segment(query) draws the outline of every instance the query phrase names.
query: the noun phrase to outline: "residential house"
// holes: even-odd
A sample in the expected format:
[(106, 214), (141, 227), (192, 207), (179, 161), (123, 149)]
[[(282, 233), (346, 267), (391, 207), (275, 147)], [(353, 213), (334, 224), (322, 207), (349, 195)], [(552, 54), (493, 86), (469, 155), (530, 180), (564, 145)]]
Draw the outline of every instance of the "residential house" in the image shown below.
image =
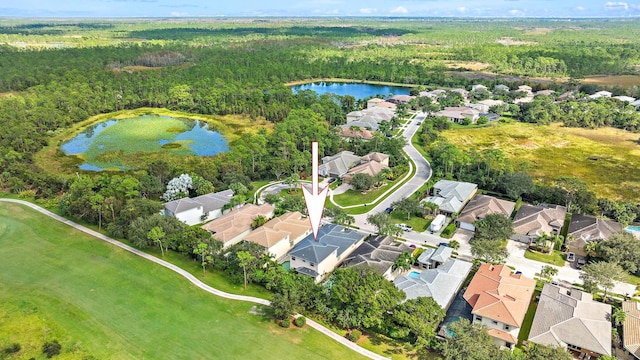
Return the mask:
[(448, 260), (451, 256), (453, 252), (453, 248), (444, 245), (440, 245), (437, 249), (432, 248), (428, 248), (418, 257), (417, 262), (421, 268), (426, 269), (433, 269), (437, 268)]
[(603, 97), (605, 97), (610, 98), (612, 95), (612, 93), (607, 91), (599, 91), (589, 96), (590, 99), (597, 99)]
[(622, 304), (622, 309), (626, 316), (623, 326), (623, 332), (622, 336), (623, 340), (624, 348), (637, 359), (640, 359), (640, 303), (633, 301), (624, 301)]
[(243, 240), (255, 243), (265, 248), (265, 252), (270, 253), (276, 259), (280, 259), (286, 255), (293, 247), (312, 232), (311, 224), (307, 218), (302, 216), (301, 212), (287, 212), (279, 217), (273, 218), (260, 227), (250, 232), (248, 235), (244, 236)]
[(535, 289), (536, 281), (520, 274), (512, 274), (511, 269), (504, 265), (482, 264), (472, 279), (463, 296), (472, 308), (473, 323), (486, 325), (488, 334), (492, 336), (498, 345), (513, 349), (518, 340), (518, 335), (530, 302)]
[(345, 259), (341, 266), (349, 268), (351, 267), (366, 266), (371, 267), (377, 273), (383, 276), (389, 280), (393, 280), (393, 265), (403, 252), (411, 252), (414, 250), (404, 243), (395, 241), (391, 236), (378, 236), (363, 243)]
[(585, 244), (589, 241), (600, 241), (607, 240), (612, 234), (623, 232), (623, 226), (619, 223), (612, 220), (607, 220), (588, 215), (577, 214), (573, 214), (568, 229), (568, 239), (567, 246), (569, 250), (579, 256), (586, 256), (584, 249)]
[(475, 231), (475, 227), (473, 224), (475, 221), (484, 219), (488, 214), (502, 214), (510, 218), (515, 208), (515, 203), (510, 201), (499, 199), (491, 196), (483, 195), (476, 195), (464, 208), (459, 217), (456, 221), (461, 229)]
[(573, 99), (575, 99), (575, 93), (572, 91), (568, 91), (558, 96), (556, 100), (559, 101), (563, 101)]
[(365, 112), (361, 110), (357, 110), (359, 111), (354, 111), (347, 114), (346, 117), (346, 122), (349, 123), (353, 121), (357, 121), (358, 120), (366, 115), (366, 112)]
[(556, 92), (553, 90), (541, 90), (537, 92), (536, 91), (535, 96), (545, 95), (543, 96), (550, 96), (554, 94)]
[(520, 87), (519, 85), (517, 91), (524, 92), (528, 94), (526, 95), (532, 95), (532, 88), (530, 86), (526, 85), (521, 85)]
[(400, 104), (407, 104), (412, 100), (416, 97), (415, 96), (405, 95), (395, 95), (388, 99), (387, 100), (387, 101), (397, 105)]
[(532, 96), (525, 96), (527, 97), (515, 99), (513, 102), (514, 102), (514, 104), (518, 105), (526, 103), (529, 103), (533, 101), (534, 97)]
[(462, 182), (447, 180), (439, 180), (433, 187), (433, 195), (422, 200), (424, 202), (430, 202), (438, 205), (440, 213), (447, 214), (459, 213), (463, 208), (476, 193), (477, 191), (477, 185), (472, 183)]
[(501, 117), (497, 114), (493, 113), (482, 113), (481, 112), (480, 117), (484, 117), (490, 122), (494, 122), (499, 120), (500, 118)]
[(445, 117), (451, 122), (457, 123), (461, 123), (465, 119), (469, 119), (472, 123), (476, 123), (480, 113), (477, 109), (473, 109), (468, 107), (446, 107), (445, 109), (435, 113), (433, 116), (436, 117)]
[(380, 173), (385, 169), (390, 168), (386, 165), (376, 161), (367, 161), (350, 169), (346, 174), (342, 177), (343, 183), (349, 184), (352, 178), (357, 174), (365, 174), (373, 177)]
[(583, 353), (582, 358), (586, 355), (594, 358), (603, 355), (611, 356), (611, 305), (593, 301), (592, 294), (575, 289), (568, 289), (547, 282), (543, 288), (539, 298), (538, 306), (536, 311), (528, 338), (530, 342), (552, 346), (565, 348), (574, 352)]
[(431, 98), (434, 102), (438, 100), (439, 96), (443, 93), (445, 93), (445, 90), (439, 89), (431, 91), (423, 91), (419, 92), (419, 97), (427, 97)]
[(489, 110), (489, 106), (484, 104), (479, 103), (471, 103), (468, 102), (464, 103), (464, 106), (472, 109), (478, 110), (479, 113), (487, 113)]
[(165, 216), (173, 216), (190, 226), (211, 220), (220, 217), (225, 206), (230, 203), (234, 194), (232, 190), (226, 190), (218, 192), (203, 195), (193, 198), (183, 198), (168, 202), (164, 204), (164, 212)]
[(474, 84), (473, 86), (472, 84), (471, 91), (485, 90), (488, 91), (488, 88), (485, 86), (481, 84)]
[(630, 104), (634, 102), (636, 99), (632, 97), (626, 96), (615, 96), (612, 98), (619, 100), (623, 102), (626, 102)]
[(488, 112), (491, 107), (496, 106), (500, 106), (505, 104), (505, 102), (501, 100), (485, 99), (487, 100), (483, 100), (476, 102), (479, 104), (485, 105), (488, 106), (488, 110), (484, 112)]
[(289, 252), (290, 260), (290, 268), (298, 273), (313, 277), (316, 282), (320, 281), (324, 275), (332, 271), (356, 249), (361, 245), (367, 235), (346, 228), (340, 225), (332, 224), (325, 224), (319, 230), (316, 242), (312, 234), (308, 235)]
[(632, 102), (630, 105), (634, 106), (636, 109), (636, 110), (640, 109), (640, 100), (635, 100), (637, 101)]
[(508, 92), (510, 91), (510, 87), (503, 84), (498, 84), (500, 85), (496, 85), (494, 89)]
[(375, 107), (378, 108), (385, 108), (395, 112), (397, 105), (394, 103), (387, 101), (385, 101), (380, 103)]
[(251, 232), (251, 225), (254, 219), (259, 216), (263, 216), (267, 218), (273, 218), (275, 207), (267, 203), (261, 205), (247, 204), (231, 211), (214, 220), (203, 225), (202, 228), (210, 232), (214, 238), (222, 242), (225, 248), (240, 242), (243, 238)]
[(404, 292), (407, 300), (419, 297), (431, 297), (445, 310), (450, 306), (472, 267), (472, 263), (456, 259), (450, 258), (451, 251), (439, 251), (443, 248), (452, 249), (445, 246), (440, 246), (438, 250), (432, 249), (431, 259), (427, 260), (434, 267), (423, 270), (417, 275), (415, 271), (405, 276), (400, 276), (393, 281), (396, 287)]
[(378, 131), (379, 127), (379, 123), (372, 117), (370, 116), (367, 116), (363, 117), (358, 120), (347, 123), (349, 124), (341, 125), (341, 128), (349, 128), (353, 126), (355, 126), (366, 129), (372, 131)]
[(388, 167), (389, 165), (389, 155), (383, 153), (377, 152), (372, 152), (365, 155), (361, 158), (362, 162), (370, 162), (374, 161), (379, 163)]
[(339, 128), (338, 133), (339, 136), (348, 140), (355, 139), (369, 140), (373, 138), (372, 132), (362, 127), (350, 125), (346, 125)]
[(544, 234), (551, 235), (559, 234), (564, 224), (567, 211), (565, 207), (557, 205), (540, 205), (536, 206), (526, 204), (521, 206), (516, 215), (513, 222), (514, 230), (513, 240), (519, 241), (525, 243), (530, 243), (539, 237)]
[(361, 163), (361, 158), (350, 151), (342, 151), (332, 156), (327, 156), (322, 158), (322, 163), (319, 167), (319, 175), (324, 176), (330, 176), (339, 178), (346, 174), (349, 169)]
[(462, 95), (463, 98), (466, 99), (469, 97), (469, 92), (467, 90), (460, 88), (456, 88), (451, 90), (452, 92), (456, 92)]
[[(394, 108), (390, 108), (383, 104), (387, 102), (381, 102), (378, 106), (365, 109), (366, 110), (355, 111), (348, 113), (346, 117), (347, 126), (355, 125), (370, 128), (375, 131), (378, 127), (378, 124), (383, 121), (389, 121), (395, 114), (395, 104), (391, 104)], [(353, 124), (355, 122), (371, 124), (369, 125)]]
[(367, 101), (367, 107), (368, 109), (376, 107), (379, 104), (385, 101), (385, 100), (378, 98), (373, 98)]

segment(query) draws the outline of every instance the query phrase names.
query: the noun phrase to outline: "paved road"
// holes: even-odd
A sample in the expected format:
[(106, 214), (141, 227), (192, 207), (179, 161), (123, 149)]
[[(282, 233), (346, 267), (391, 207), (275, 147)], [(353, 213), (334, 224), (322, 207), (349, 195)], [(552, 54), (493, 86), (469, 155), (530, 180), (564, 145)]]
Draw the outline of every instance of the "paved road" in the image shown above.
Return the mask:
[[(411, 143), (411, 139), (418, 129), (417, 122), (422, 122), (426, 116), (424, 113), (418, 113), (418, 115), (406, 125), (404, 130), (403, 135), (407, 141), (407, 145), (403, 149), (416, 166), (416, 173), (410, 180), (401, 186), (394, 192), (372, 209), (369, 213), (376, 213), (382, 211), (391, 205), (392, 203), (405, 198), (417, 191), (431, 176), (432, 171), (430, 165), (415, 148)], [(355, 225), (362, 229), (374, 231), (374, 227), (366, 221), (368, 213), (360, 215), (354, 215), (355, 219)]]
[[(227, 293), (214, 288), (202, 282), (190, 273), (175, 265), (127, 245), (121, 242), (97, 232), (51, 212), (37, 205), (26, 201), (13, 199), (0, 199), (0, 201), (15, 203), (27, 206), (43, 214), (83, 232), (137, 255), (180, 274), (197, 287), (214, 295), (229, 299), (250, 302), (266, 306), (270, 306), (270, 301), (264, 299), (253, 297)], [(307, 324), (311, 327), (330, 337), (336, 341), (366, 357), (377, 360), (388, 359), (388, 358), (381, 356), (359, 346), (311, 319), (307, 319)]]

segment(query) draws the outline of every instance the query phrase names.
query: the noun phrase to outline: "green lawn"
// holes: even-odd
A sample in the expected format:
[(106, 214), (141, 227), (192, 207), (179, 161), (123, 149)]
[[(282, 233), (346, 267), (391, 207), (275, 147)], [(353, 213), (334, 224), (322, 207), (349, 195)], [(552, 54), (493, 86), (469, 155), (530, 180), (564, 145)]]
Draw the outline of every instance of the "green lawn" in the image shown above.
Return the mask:
[(553, 253), (548, 255), (532, 251), (527, 249), (525, 252), (525, 258), (561, 267), (565, 265), (565, 260), (561, 251), (554, 250)]
[(432, 217), (428, 217), (428, 219), (416, 216), (411, 216), (410, 220), (407, 220), (406, 212), (401, 212), (396, 210), (391, 213), (391, 219), (393, 223), (404, 223), (413, 227), (414, 231), (422, 232), (425, 231), (430, 224), (433, 219)]
[(519, 332), (518, 339), (518, 346), (522, 346), (523, 341), (528, 339), (532, 324), (538, 304), (535, 300), (536, 296), (540, 295), (541, 290), (535, 290), (528, 308), (527, 312), (523, 321), (522, 326)]
[(96, 358), (139, 359), (269, 358), (275, 359), (295, 357), (320, 359), (359, 358), (353, 352), (310, 329), (281, 329), (269, 317), (249, 314), (253, 304), (222, 299), (200, 290), (175, 273), (86, 235), (19, 205), (2, 203), (0, 207), (0, 331), (0, 348), (17, 341), (24, 349), (13, 358), (42, 358), (40, 351), (45, 331), (48, 340), (57, 339), (62, 345), (64, 355), (60, 359), (81, 359), (90, 354)]

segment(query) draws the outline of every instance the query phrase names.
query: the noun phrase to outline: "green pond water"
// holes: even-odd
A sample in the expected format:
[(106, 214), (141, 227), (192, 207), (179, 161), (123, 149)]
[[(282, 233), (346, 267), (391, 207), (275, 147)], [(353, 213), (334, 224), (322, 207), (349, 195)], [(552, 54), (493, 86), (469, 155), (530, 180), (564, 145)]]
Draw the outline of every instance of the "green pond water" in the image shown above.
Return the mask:
[(68, 156), (77, 156), (84, 161), (79, 165), (79, 169), (90, 171), (100, 171), (108, 169), (128, 170), (132, 167), (124, 162), (127, 155), (162, 152), (180, 155), (212, 156), (229, 150), (228, 141), (219, 132), (209, 129), (208, 124), (197, 120), (155, 115), (144, 115), (131, 118), (107, 120), (91, 126), (70, 140), (62, 144), (60, 148)]

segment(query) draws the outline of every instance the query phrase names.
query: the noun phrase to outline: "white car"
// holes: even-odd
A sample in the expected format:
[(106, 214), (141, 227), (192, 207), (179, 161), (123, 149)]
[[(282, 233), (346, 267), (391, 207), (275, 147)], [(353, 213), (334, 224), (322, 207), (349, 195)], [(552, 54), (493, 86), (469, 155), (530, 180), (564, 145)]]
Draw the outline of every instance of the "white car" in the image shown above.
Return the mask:
[(404, 231), (408, 232), (413, 230), (412, 227), (403, 223), (401, 223), (397, 225), (399, 227)]
[(571, 252), (570, 251), (567, 255), (567, 261), (570, 262), (574, 262), (575, 260), (575, 253)]

